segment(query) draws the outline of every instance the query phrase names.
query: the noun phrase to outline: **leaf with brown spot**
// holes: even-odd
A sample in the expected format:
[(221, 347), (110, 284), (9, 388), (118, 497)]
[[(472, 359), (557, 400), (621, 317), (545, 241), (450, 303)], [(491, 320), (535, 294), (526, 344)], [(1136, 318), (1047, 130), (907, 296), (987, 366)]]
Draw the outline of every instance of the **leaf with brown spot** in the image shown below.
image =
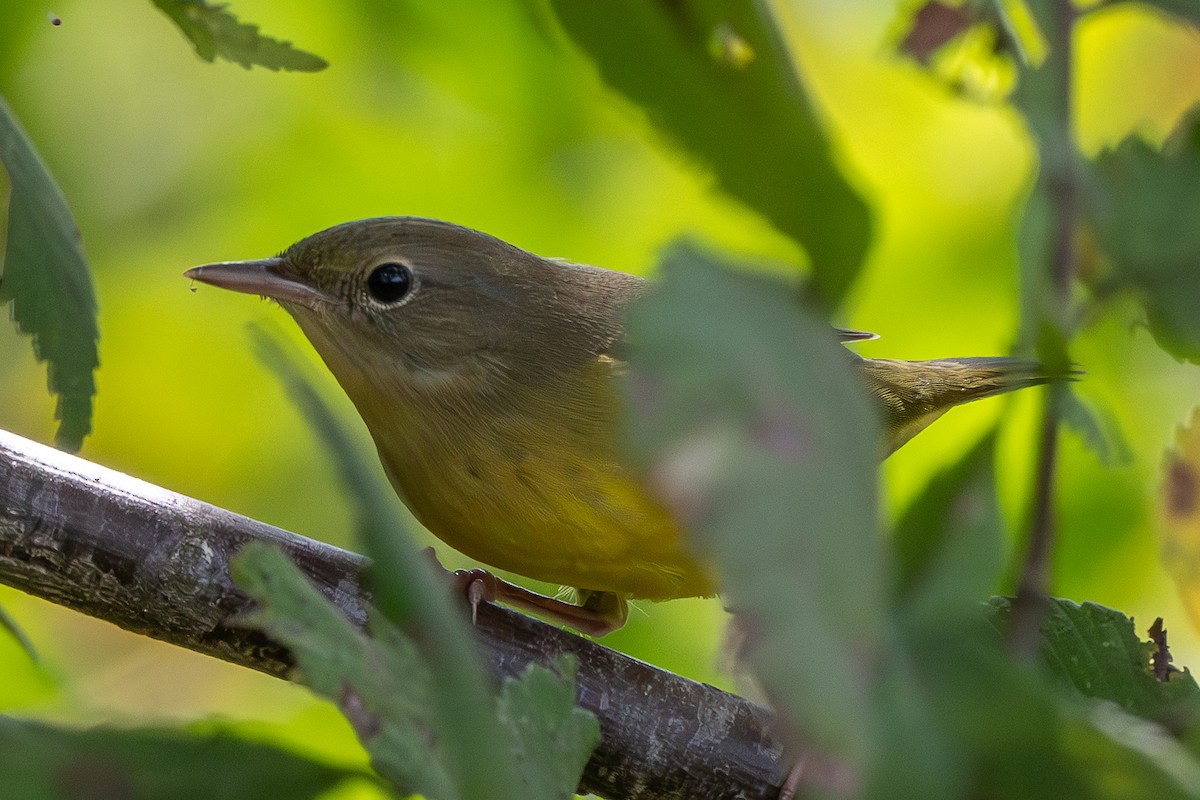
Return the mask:
[[(1178, 718), (1186, 729), (1194, 729), (1200, 707), (1200, 689), (1189, 669), (1173, 669), (1160, 673), (1155, 654), (1165, 649), (1165, 631), (1161, 640), (1147, 641), (1138, 637), (1134, 619), (1119, 611), (1089, 602), (1079, 604), (1060, 598), (1048, 598), (1041, 628), (1041, 653), (1043, 666), (1064, 688), (1071, 687), (1084, 697), (1104, 700), (1114, 703), (1130, 714), (1153, 721)], [(991, 623), (1000, 633), (1005, 630), (1012, 617), (1012, 600), (996, 597), (989, 602), (992, 610)], [(1169, 681), (1160, 680), (1159, 674), (1167, 674)]]
[(898, 48), (922, 64), (926, 64), (932, 56), (944, 46), (965, 32), (975, 22), (967, 9), (960, 7), (953, 7), (937, 0), (933, 0), (920, 8), (914, 17), (912, 24)]
[(1165, 568), (1174, 580), (1195, 627), (1200, 628), (1200, 501), (1200, 408), (1197, 408), (1187, 425), (1181, 427), (1177, 434), (1174, 449), (1168, 452), (1164, 467), (1162, 488), (1160, 494), (1160, 515), (1163, 532), (1162, 558)]

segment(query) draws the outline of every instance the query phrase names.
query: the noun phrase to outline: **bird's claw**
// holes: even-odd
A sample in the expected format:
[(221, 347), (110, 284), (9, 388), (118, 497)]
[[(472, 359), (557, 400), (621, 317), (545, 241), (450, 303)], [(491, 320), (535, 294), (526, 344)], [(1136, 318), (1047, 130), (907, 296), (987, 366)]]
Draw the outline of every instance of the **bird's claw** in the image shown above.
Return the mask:
[(453, 580), (456, 590), (464, 595), (470, 607), (472, 625), (477, 624), (478, 608), (482, 602), (495, 602), (498, 595), (498, 579), (486, 570), (477, 568), (456, 570), (452, 575)]

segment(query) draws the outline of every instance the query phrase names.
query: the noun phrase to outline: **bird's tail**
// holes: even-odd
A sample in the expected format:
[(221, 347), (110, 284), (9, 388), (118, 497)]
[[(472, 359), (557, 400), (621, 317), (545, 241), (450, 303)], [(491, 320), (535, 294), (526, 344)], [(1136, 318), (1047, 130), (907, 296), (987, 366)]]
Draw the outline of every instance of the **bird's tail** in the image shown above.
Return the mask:
[(924, 367), (954, 379), (943, 384), (948, 395), (949, 405), (954, 405), (1043, 384), (1058, 380), (1076, 380), (1080, 373), (1076, 370), (1063, 374), (1054, 373), (1037, 361), (1010, 357), (969, 357), (940, 359), (924, 362)]
[(1035, 361), (1007, 357), (943, 358), (927, 361), (900, 361), (885, 359), (864, 359), (858, 363), (871, 392), (880, 404), (884, 419), (888, 453), (893, 451), (952, 407), (964, 403), (1058, 380), (1072, 380), (1079, 376), (1078, 370), (1059, 375)]

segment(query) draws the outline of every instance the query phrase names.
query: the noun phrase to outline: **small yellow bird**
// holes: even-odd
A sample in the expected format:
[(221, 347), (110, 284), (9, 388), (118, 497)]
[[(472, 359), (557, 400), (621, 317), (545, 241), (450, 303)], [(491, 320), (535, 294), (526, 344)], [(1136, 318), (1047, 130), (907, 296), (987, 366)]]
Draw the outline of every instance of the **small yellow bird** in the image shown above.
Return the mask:
[[(199, 266), (184, 273), (197, 281), (275, 299), (293, 316), (364, 418), (393, 486), (418, 519), (443, 542), (484, 564), (579, 589), (579, 605), (542, 596), (476, 572), (468, 577), (474, 603), (482, 595), (549, 615), (595, 636), (616, 629), (626, 620), (628, 599), (660, 600), (714, 594), (712, 572), (687, 553), (675, 520), (621, 463), (618, 439), (620, 404), (613, 376), (621, 367), (612, 350), (622, 337), (622, 311), (648, 284), (633, 275), (541, 258), (483, 233), (441, 221), (403, 216), (352, 221), (314, 234), (274, 258)], [(1047, 381), (1036, 363), (1006, 358), (972, 358), (911, 362), (853, 357), (882, 410), (889, 454), (954, 405)], [(870, 338), (870, 334), (838, 330), (842, 341)]]

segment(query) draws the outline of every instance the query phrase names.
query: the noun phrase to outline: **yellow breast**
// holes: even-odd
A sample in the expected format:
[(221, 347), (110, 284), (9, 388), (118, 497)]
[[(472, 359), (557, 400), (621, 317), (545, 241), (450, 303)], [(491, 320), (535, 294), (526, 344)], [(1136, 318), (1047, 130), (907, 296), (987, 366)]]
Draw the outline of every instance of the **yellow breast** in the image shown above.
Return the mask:
[(585, 397), (574, 391), (570, 403), (557, 403), (543, 391), (538, 397), (551, 406), (534, 410), (528, 402), (482, 408), (442, 398), (408, 399), (402, 404), (378, 402), (385, 393), (347, 389), (373, 434), (383, 463), (398, 492), (422, 524), (451, 547), (488, 565), (547, 582), (653, 600), (714, 594), (710, 573), (686, 552), (677, 524), (620, 463), (615, 440), (615, 398), (611, 396), (611, 377), (606, 375), (601, 396)]

